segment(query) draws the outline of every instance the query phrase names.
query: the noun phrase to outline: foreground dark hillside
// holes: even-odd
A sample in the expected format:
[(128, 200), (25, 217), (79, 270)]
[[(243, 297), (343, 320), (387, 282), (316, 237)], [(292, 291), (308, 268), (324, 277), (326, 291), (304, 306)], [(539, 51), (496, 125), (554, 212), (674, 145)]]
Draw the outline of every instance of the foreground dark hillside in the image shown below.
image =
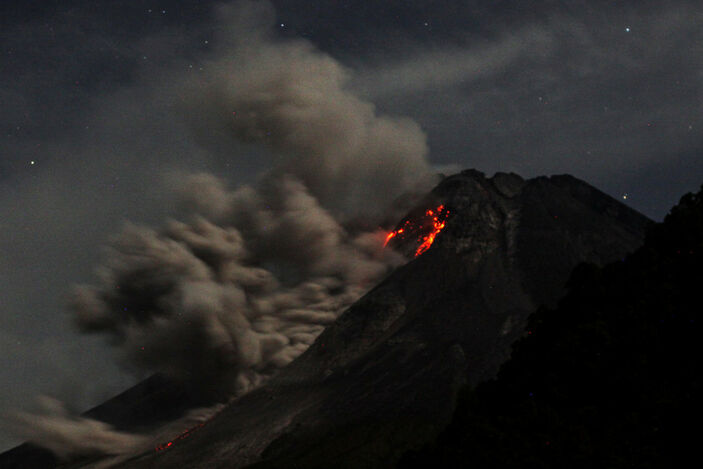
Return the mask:
[(703, 383), (700, 364), (701, 332), (701, 289), (703, 285), (703, 188), (696, 194), (686, 194), (661, 224), (649, 228), (645, 245), (627, 258), (600, 268), (586, 263), (575, 270), (570, 279), (568, 293), (554, 309), (540, 309), (530, 317), (524, 337), (515, 343), (511, 359), (503, 365), (497, 378), (462, 393), (451, 423), (432, 446), (405, 455), (398, 467), (557, 468), (676, 467), (676, 461), (694, 460), (698, 441), (696, 429), (700, 420)]

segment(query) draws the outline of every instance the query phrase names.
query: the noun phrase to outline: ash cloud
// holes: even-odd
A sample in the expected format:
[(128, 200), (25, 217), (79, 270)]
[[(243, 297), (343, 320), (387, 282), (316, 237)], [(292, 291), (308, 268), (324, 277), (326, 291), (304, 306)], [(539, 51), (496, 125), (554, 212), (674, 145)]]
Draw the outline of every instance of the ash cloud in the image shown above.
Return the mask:
[(19, 412), (9, 415), (8, 419), (17, 435), (52, 451), (58, 457), (63, 460), (68, 460), (78, 455), (103, 455), (116, 456), (130, 453), (139, 448), (143, 448), (147, 441), (145, 437), (118, 431), (103, 422), (71, 414), (60, 401), (43, 395), (39, 400), (40, 409), (37, 413)]
[(273, 41), (262, 25), (272, 22), (269, 4), (245, 2), (220, 10), (230, 37), (206, 66), (212, 72), (208, 80), (186, 83), (181, 104), (192, 120), (193, 131), (203, 146), (250, 143), (264, 146), (275, 154), (273, 167), (254, 183), (231, 190), (218, 177), (201, 172), (172, 180), (186, 211), (183, 222), (172, 220), (159, 230), (130, 224), (112, 240), (95, 285), (75, 287), (69, 308), (80, 331), (107, 335), (119, 352), (123, 365), (136, 371), (160, 371), (199, 385), (205, 394), (219, 400), (251, 390), (302, 353), (339, 314), (403, 260), (398, 254), (383, 249), (384, 232), (378, 227), (405, 196), (423, 191), (433, 179), (427, 162), (425, 136), (413, 121), (376, 115), (373, 105), (356, 97), (345, 88), (349, 71), (305, 41)]
[(303, 40), (274, 40), (267, 27), (274, 22), (273, 8), (266, 2), (241, 2), (220, 9), (219, 13), (227, 27), (219, 41), (225, 48), (203, 66), (210, 71), (208, 80), (191, 82), (182, 104), (190, 116), (198, 139), (202, 144), (220, 146), (228, 139), (263, 145), (276, 153), (276, 173), (292, 175), (301, 181), (318, 201), (335, 216), (383, 216), (388, 202), (410, 190), (422, 193), (432, 181), (426, 157), (428, 150), (426, 138), (417, 123), (409, 119), (377, 115), (373, 104), (358, 97), (348, 89), (351, 72), (331, 57), (315, 49), (311, 43)]
[[(254, 182), (230, 190), (224, 180), (207, 173), (183, 174), (169, 181), (180, 202), (182, 216), (157, 228), (128, 223), (110, 242), (93, 284), (75, 286), (68, 306), (72, 321), (82, 333), (104, 336), (117, 353), (121, 366), (139, 376), (157, 371), (199, 387), (203, 396), (222, 403), (257, 386), (301, 354), (339, 314), (403, 260), (397, 253), (383, 250), (383, 225), (416, 194), (422, 194), (434, 180), (428, 163), (426, 137), (412, 120), (379, 115), (372, 104), (355, 96), (347, 87), (351, 72), (304, 40), (275, 41), (266, 29), (274, 19), (268, 3), (243, 2), (219, 10), (222, 34), (199, 79), (164, 87), (184, 115), (198, 145), (215, 156), (231, 150), (231, 163), (247, 165), (249, 145), (267, 149), (273, 164)], [(43, 412), (17, 415), (13, 422), (14, 431), (65, 458), (81, 455), (122, 455), (142, 449), (144, 436), (120, 433), (101, 422), (71, 415), (56, 401), (45, 401)]]
[[(138, 370), (161, 371), (175, 377), (200, 383), (204, 391), (218, 398), (246, 392), (303, 352), (323, 329), (344, 309), (402, 260), (398, 255), (382, 249), (383, 231), (352, 234), (321, 207), (301, 182), (286, 174), (255, 186), (244, 186), (230, 192), (223, 188), (208, 194), (224, 204), (212, 203), (221, 219), (217, 225), (203, 214), (193, 213), (189, 222), (172, 221), (160, 230), (128, 224), (110, 245), (106, 262), (99, 270), (99, 280), (96, 286), (79, 286), (74, 289), (71, 305), (74, 321), (82, 332), (107, 334), (118, 349), (124, 365)], [(185, 186), (196, 190), (189, 193), (202, 203), (207, 193), (197, 189), (206, 181), (214, 187), (223, 184), (210, 175), (192, 175)]]

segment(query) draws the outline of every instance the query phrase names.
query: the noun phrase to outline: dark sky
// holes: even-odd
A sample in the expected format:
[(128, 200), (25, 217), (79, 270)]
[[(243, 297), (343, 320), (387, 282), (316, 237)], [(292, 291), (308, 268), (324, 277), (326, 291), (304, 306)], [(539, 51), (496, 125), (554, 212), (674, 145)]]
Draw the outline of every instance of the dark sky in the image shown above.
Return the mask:
[[(0, 334), (0, 410), (31, 407), (36, 394), (51, 393), (80, 411), (129, 386), (136, 378), (119, 370), (103, 341), (74, 334), (65, 312), (65, 296), (72, 284), (91, 281), (104, 244), (127, 220), (155, 224), (176, 213), (171, 193), (176, 175), (184, 171), (211, 171), (235, 185), (252, 179), (271, 159), (260, 148), (204, 144), (191, 133), (179, 101), (179, 84), (208, 77), (208, 58), (227, 52), (226, 35), (237, 33), (216, 17), (211, 1), (8, 1), (0, 2)], [(280, 40), (305, 38), (349, 68), (349, 88), (375, 104), (379, 112), (413, 118), (426, 131), (432, 165), (444, 172), (473, 167), (488, 173), (511, 170), (525, 177), (569, 172), (659, 221), (682, 194), (703, 184), (703, 121), (701, 117), (703, 73), (703, 7), (698, 1), (431, 1), (275, 1), (277, 21), (269, 26)], [(0, 429), (0, 450), (17, 442)]]

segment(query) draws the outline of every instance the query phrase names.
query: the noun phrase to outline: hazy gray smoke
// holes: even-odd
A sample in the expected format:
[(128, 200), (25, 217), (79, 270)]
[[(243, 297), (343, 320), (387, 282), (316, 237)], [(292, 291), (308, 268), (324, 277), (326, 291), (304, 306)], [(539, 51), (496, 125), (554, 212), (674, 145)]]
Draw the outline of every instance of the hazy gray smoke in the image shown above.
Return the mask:
[[(70, 302), (71, 317), (81, 332), (103, 334), (116, 349), (124, 366), (140, 373), (158, 371), (200, 387), (205, 396), (222, 401), (250, 390), (301, 354), (340, 313), (402, 261), (401, 255), (382, 248), (385, 234), (379, 227), (398, 208), (397, 201), (425, 191), (433, 179), (426, 159), (426, 137), (413, 121), (377, 115), (373, 105), (356, 97), (345, 88), (349, 71), (305, 41), (274, 41), (266, 29), (273, 23), (273, 11), (267, 2), (242, 2), (221, 9), (220, 47), (202, 65), (207, 72), (201, 80), (180, 84), (172, 95), (192, 125), (194, 137), (204, 149), (242, 148), (241, 142), (261, 145), (274, 155), (271, 168), (252, 183), (232, 190), (213, 174), (186, 174), (173, 181), (184, 211), (183, 221), (170, 221), (158, 229), (128, 224), (109, 244), (104, 264), (99, 268), (95, 284), (74, 287)], [(62, 457), (80, 454), (122, 455), (144, 444), (142, 437), (120, 433), (101, 422), (69, 415), (59, 403), (45, 399), (45, 410), (37, 415), (17, 414), (18, 432)], [(232, 154), (235, 164), (247, 155)]]
[(16, 413), (8, 417), (14, 430), (21, 437), (37, 443), (53, 452), (61, 459), (68, 459), (76, 455), (117, 455), (129, 453), (144, 446), (147, 440), (140, 436), (117, 431), (103, 422), (70, 414), (59, 401), (45, 396), (40, 398), (41, 411), (34, 413)]
[(204, 64), (209, 77), (191, 84), (184, 102), (201, 142), (221, 144), (217, 136), (264, 145), (278, 154), (275, 172), (294, 175), (323, 206), (335, 215), (373, 217), (386, 214), (389, 203), (409, 190), (423, 192), (431, 180), (429, 167), (425, 157), (428, 151), (425, 135), (413, 120), (376, 115), (373, 104), (360, 99), (346, 88), (350, 73), (331, 57), (317, 50), (308, 41), (274, 41), (267, 30), (274, 20), (273, 10), (267, 2), (242, 2), (221, 9), (220, 13), (227, 27), (219, 42), (223, 45), (215, 58)]
[(398, 255), (382, 248), (384, 233), (380, 231), (351, 235), (322, 207), (301, 182), (288, 175), (269, 176), (256, 186), (244, 186), (230, 192), (213, 175), (197, 174), (186, 179), (182, 194), (196, 212), (189, 223), (172, 221), (159, 231), (129, 224), (110, 246), (107, 260), (100, 270), (98, 286), (76, 286), (71, 305), (75, 321), (82, 331), (107, 333), (119, 349), (126, 365), (152, 371), (162, 371), (171, 375), (201, 383), (205, 391), (227, 394), (245, 392), (304, 351), (327, 324), (400, 261)]
[[(76, 323), (83, 332), (106, 333), (119, 350), (126, 365), (142, 370), (157, 371), (201, 383), (206, 391), (244, 393), (300, 354), (335, 317), (402, 260), (382, 247), (384, 234), (377, 226), (398, 196), (421, 191), (430, 180), (425, 137), (415, 122), (376, 115), (372, 104), (361, 100), (345, 89), (347, 72), (334, 59), (317, 51), (308, 41), (273, 41), (265, 28), (274, 21), (271, 6), (264, 2), (244, 2), (221, 9), (225, 34), (220, 39), (221, 48), (205, 66), (210, 78), (186, 85), (184, 103), (201, 143), (222, 145), (227, 139), (262, 144), (277, 155), (272, 168), (255, 183), (231, 191), (214, 175), (198, 174), (181, 177), (177, 182), (182, 202), (191, 214), (187, 223), (172, 221), (160, 230), (130, 225), (113, 240), (96, 286), (76, 286), (70, 306)], [(371, 231), (359, 229), (363, 225), (377, 228)]]
[[(373, 105), (358, 98), (344, 88), (348, 71), (305, 41), (272, 41), (264, 26), (274, 18), (268, 3), (245, 2), (220, 10), (228, 36), (220, 38), (221, 48), (204, 66), (210, 73), (204, 80), (185, 84), (180, 93), (198, 141), (207, 149), (234, 141), (265, 145), (275, 156), (272, 167), (254, 183), (229, 190), (221, 179), (207, 173), (184, 175), (173, 182), (185, 210), (184, 221), (170, 221), (158, 229), (128, 224), (111, 242), (94, 286), (75, 286), (69, 305), (74, 322), (82, 332), (106, 334), (125, 366), (139, 371), (162, 372), (200, 386), (205, 395), (221, 400), (248, 391), (300, 355), (340, 313), (402, 261), (398, 254), (383, 248), (385, 233), (378, 227), (397, 199), (425, 190), (432, 180), (427, 162), (425, 137), (415, 122), (376, 115)], [(55, 405), (55, 412), (25, 421), (36, 431), (31, 437), (61, 456), (82, 452), (114, 453), (141, 441), (91, 420), (70, 417)]]

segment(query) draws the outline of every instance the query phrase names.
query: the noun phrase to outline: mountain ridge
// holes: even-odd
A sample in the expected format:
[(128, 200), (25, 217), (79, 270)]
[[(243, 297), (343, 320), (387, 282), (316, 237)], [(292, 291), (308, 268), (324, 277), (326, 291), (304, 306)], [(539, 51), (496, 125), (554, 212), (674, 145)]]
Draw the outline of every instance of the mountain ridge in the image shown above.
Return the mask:
[[(564, 294), (564, 284), (571, 270), (582, 261), (603, 264), (623, 257), (642, 243), (648, 218), (568, 174), (526, 180), (515, 174), (497, 173), (491, 178), (476, 170), (469, 170), (444, 178), (399, 224), (443, 203), (449, 212), (446, 224), (428, 251), (400, 267), (343, 313), (303, 354), (264, 385), (227, 406), (199, 430), (161, 453), (144, 453), (117, 467), (265, 467), (327, 467), (332, 463), (340, 467), (382, 467), (439, 432), (450, 420), (457, 390), (465, 383), (472, 385), (492, 377), (508, 356), (511, 343), (519, 337), (527, 317), (539, 304), (553, 304)], [(388, 244), (402, 252), (413, 254), (419, 241), (415, 238), (397, 239)]]
[(694, 429), (703, 412), (699, 398), (703, 385), (700, 368), (700, 291), (703, 276), (703, 185), (697, 194), (685, 194), (663, 221), (648, 228), (644, 245), (622, 259), (601, 267), (583, 263), (573, 270), (568, 282), (568, 291), (555, 308), (540, 308), (528, 318), (527, 334), (513, 344), (510, 360), (503, 364), (496, 378), (462, 390), (451, 424), (429, 445), (405, 455), (397, 468), (451, 467), (532, 468), (563, 468), (624, 467), (655, 468), (684, 466), (697, 456)]

